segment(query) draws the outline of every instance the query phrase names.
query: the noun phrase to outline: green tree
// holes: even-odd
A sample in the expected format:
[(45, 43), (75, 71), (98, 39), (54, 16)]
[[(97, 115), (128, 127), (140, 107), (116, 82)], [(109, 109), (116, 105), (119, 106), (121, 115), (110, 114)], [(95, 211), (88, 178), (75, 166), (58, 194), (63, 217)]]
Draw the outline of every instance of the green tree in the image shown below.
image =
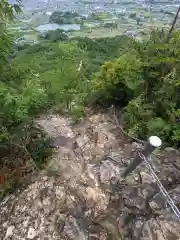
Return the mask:
[(179, 146), (180, 139), (179, 122), (179, 109), (180, 105), (179, 96), (179, 87), (180, 83), (179, 76), (180, 69), (179, 65), (180, 57), (180, 32), (175, 32), (167, 44), (166, 39), (166, 33), (162, 31), (153, 31), (148, 41), (139, 42), (137, 41), (131, 42), (131, 46), (126, 49), (126, 54), (124, 54), (117, 60), (106, 63), (101, 67), (101, 72), (94, 77), (92, 87), (94, 92), (100, 96), (101, 103), (108, 102), (111, 104), (117, 104), (125, 109), (122, 111), (124, 112), (123, 117), (129, 134), (145, 139), (152, 134), (158, 134), (167, 144)]
[(68, 24), (79, 23), (81, 22), (81, 18), (78, 13), (75, 12), (71, 12), (67, 11), (68, 12), (55, 11), (55, 13), (54, 11), (50, 17), (49, 21), (53, 23), (62, 24)]
[(64, 30), (58, 29), (54, 31), (48, 31), (47, 34), (46, 32), (44, 37), (46, 40), (50, 40), (55, 42), (58, 41), (64, 41), (68, 40), (68, 34), (63, 31)]
[(136, 13), (130, 13), (130, 18), (136, 18)]
[(106, 28), (117, 28), (118, 27), (117, 23), (105, 23), (104, 26)]
[(86, 76), (91, 79), (92, 73), (100, 71), (99, 70), (101, 65), (102, 65), (107, 61), (113, 60), (114, 58), (118, 58), (127, 44), (133, 41), (133, 39), (127, 36), (117, 36), (113, 38), (88, 39), (90, 38), (78, 38), (74, 39), (78, 42), (78, 46), (84, 51), (88, 54), (88, 58), (87, 71)]
[[(14, 16), (15, 13), (20, 12), (20, 6), (17, 4), (11, 4), (6, 0), (2, 0), (0, 3), (0, 70), (1, 72), (1, 67), (4, 65), (7, 60), (7, 56), (10, 51), (12, 41), (11, 37), (8, 33), (6, 27), (6, 25), (8, 22), (13, 20)], [(21, 1), (20, 0), (16, 2), (20, 4)]]
[[(5, 185), (0, 188), (0, 200), (6, 191), (6, 186), (13, 188), (13, 185), (19, 181), (17, 174), (19, 170), (20, 164), (24, 163), (24, 167), (26, 166), (25, 161), (30, 161), (34, 167), (34, 163), (31, 157), (36, 158), (41, 162), (47, 153), (47, 142), (43, 134), (32, 125), (31, 114), (36, 112), (36, 110), (40, 108), (45, 104), (46, 94), (37, 76), (28, 68), (24, 68), (16, 62), (14, 58), (15, 56), (11, 37), (8, 33), (6, 26), (8, 21), (12, 21), (15, 14), (20, 10), (19, 5), (15, 5), (9, 4), (7, 0), (2, 0), (0, 3), (1, 21), (0, 28), (0, 102), (0, 154), (1, 159), (0, 166), (5, 177)], [(35, 148), (31, 148), (32, 144), (38, 148), (41, 144), (41, 147), (37, 152)]]

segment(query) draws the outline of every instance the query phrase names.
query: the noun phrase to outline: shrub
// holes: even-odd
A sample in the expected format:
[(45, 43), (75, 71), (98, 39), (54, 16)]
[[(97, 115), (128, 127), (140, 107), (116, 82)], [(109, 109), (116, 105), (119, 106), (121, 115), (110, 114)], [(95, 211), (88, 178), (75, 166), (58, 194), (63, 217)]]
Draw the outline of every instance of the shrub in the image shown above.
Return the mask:
[(133, 97), (137, 95), (140, 90), (141, 86), (143, 82), (141, 66), (142, 66), (141, 60), (137, 56), (128, 54), (125, 54), (117, 60), (110, 62), (105, 63), (101, 68), (101, 72), (93, 79), (92, 83), (92, 87), (94, 92), (101, 92), (101, 96), (103, 95), (102, 101), (109, 100), (111, 104), (116, 103), (120, 104), (122, 106), (126, 105)]
[(123, 118), (127, 130), (131, 135), (145, 139), (150, 135), (153, 134), (159, 135), (165, 142), (171, 145), (179, 146), (180, 132), (179, 118), (180, 98), (179, 89), (180, 81), (179, 77), (180, 71), (180, 50), (180, 33), (178, 32), (174, 33), (168, 43), (166, 39), (166, 35), (164, 31), (153, 31), (150, 36), (149, 40), (141, 42), (135, 41), (126, 49), (126, 54), (124, 54), (117, 60), (106, 63), (102, 66), (99, 74), (94, 77), (92, 86), (93, 92), (100, 94), (102, 104), (109, 100), (109, 104), (117, 104), (123, 108)]
[(64, 30), (58, 29), (54, 31), (48, 31), (47, 34), (46, 32), (44, 37), (46, 40), (50, 40), (54, 42), (59, 41), (64, 41), (68, 40), (68, 34), (63, 31)]

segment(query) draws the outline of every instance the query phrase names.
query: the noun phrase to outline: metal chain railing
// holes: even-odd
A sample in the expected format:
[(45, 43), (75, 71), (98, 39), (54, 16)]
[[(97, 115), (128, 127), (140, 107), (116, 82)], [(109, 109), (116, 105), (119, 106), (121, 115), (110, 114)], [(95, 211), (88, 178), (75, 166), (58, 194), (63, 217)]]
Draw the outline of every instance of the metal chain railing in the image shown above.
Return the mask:
[(138, 150), (137, 152), (140, 158), (144, 161), (145, 165), (148, 169), (150, 173), (156, 182), (158, 187), (159, 187), (160, 191), (163, 195), (163, 196), (171, 208), (174, 213), (177, 217), (180, 222), (180, 212), (179, 210), (170, 196), (166, 190), (163, 186), (161, 182), (155, 172), (153, 168), (146, 157), (140, 152)]
[(163, 186), (161, 182), (155, 172), (152, 166), (148, 160), (148, 158), (153, 151), (157, 148), (161, 146), (162, 142), (161, 143), (161, 139), (156, 136), (151, 136), (141, 152), (137, 151), (137, 153), (138, 153), (134, 159), (129, 165), (123, 172), (121, 175), (121, 177), (125, 178), (125, 177), (140, 165), (140, 163), (144, 162), (150, 173), (156, 182), (158, 187), (159, 187), (160, 191), (161, 192), (174, 213), (180, 222), (180, 211), (175, 204), (172, 199), (169, 195), (165, 188)]

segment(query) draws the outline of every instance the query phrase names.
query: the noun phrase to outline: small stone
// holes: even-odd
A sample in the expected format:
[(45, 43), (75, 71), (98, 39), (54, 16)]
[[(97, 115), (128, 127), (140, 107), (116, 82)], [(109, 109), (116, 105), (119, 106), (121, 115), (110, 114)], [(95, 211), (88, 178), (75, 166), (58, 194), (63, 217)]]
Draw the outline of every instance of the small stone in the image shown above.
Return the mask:
[(149, 193), (150, 192), (146, 189), (143, 189), (142, 192), (143, 195), (146, 199), (148, 197)]
[(29, 221), (27, 220), (26, 219), (23, 223), (24, 228), (27, 228), (28, 226)]
[(14, 226), (9, 226), (11, 227), (8, 227), (6, 232), (5, 239), (6, 239), (12, 236), (13, 234)]
[(89, 201), (90, 199), (96, 202), (100, 201), (99, 200), (99, 195), (97, 190), (90, 187), (87, 187), (86, 189), (87, 195), (88, 196), (86, 196)]
[(100, 167), (100, 179), (102, 183), (110, 185), (109, 184), (111, 183), (111, 179), (116, 179), (118, 178), (120, 173), (120, 169), (119, 167), (114, 165), (110, 160), (107, 160), (103, 162)]
[(128, 175), (128, 177), (126, 179), (126, 183), (130, 185), (134, 185), (137, 184), (137, 180), (135, 180), (134, 176), (132, 174)]
[(8, 222), (4, 222), (3, 224), (3, 228), (6, 228), (8, 224)]
[(166, 164), (170, 161), (166, 158), (164, 160), (165, 165)]
[(175, 149), (171, 147), (167, 147), (166, 149), (165, 147), (165, 151), (170, 152), (177, 151)]
[(27, 238), (30, 239), (34, 239), (36, 236), (36, 232), (34, 228), (30, 227), (28, 231), (28, 234)]
[(152, 176), (145, 172), (140, 172), (141, 177), (143, 185), (144, 184), (151, 184), (156, 182)]
[(139, 174), (134, 174), (134, 177), (135, 181), (139, 181)]
[(99, 168), (97, 167), (96, 169), (96, 167), (93, 163), (92, 165), (88, 164), (87, 169), (88, 174), (90, 178), (94, 181), (96, 187), (98, 187), (100, 185), (99, 172)]
[(56, 197), (60, 200), (64, 201), (65, 199), (65, 192), (64, 187), (57, 186), (55, 190)]
[(48, 180), (48, 176), (43, 176), (43, 180), (46, 181)]
[(133, 142), (132, 143), (132, 147), (135, 149), (141, 149), (142, 148), (142, 144), (141, 143)]
[(159, 205), (154, 201), (150, 201), (152, 202), (149, 202), (149, 205), (154, 211), (160, 209)]
[(173, 181), (172, 177), (168, 177), (168, 181), (171, 182)]

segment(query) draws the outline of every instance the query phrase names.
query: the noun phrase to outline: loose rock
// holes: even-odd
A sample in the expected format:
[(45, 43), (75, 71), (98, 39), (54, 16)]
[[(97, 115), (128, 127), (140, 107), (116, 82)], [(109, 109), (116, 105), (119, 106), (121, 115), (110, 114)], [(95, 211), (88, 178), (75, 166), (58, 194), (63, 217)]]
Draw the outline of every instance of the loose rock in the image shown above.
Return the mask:
[(34, 239), (36, 236), (36, 232), (34, 228), (30, 227), (28, 231), (28, 233), (27, 238), (30, 239)]
[(6, 233), (5, 238), (6, 239), (12, 236), (13, 234), (14, 226), (9, 226)]

